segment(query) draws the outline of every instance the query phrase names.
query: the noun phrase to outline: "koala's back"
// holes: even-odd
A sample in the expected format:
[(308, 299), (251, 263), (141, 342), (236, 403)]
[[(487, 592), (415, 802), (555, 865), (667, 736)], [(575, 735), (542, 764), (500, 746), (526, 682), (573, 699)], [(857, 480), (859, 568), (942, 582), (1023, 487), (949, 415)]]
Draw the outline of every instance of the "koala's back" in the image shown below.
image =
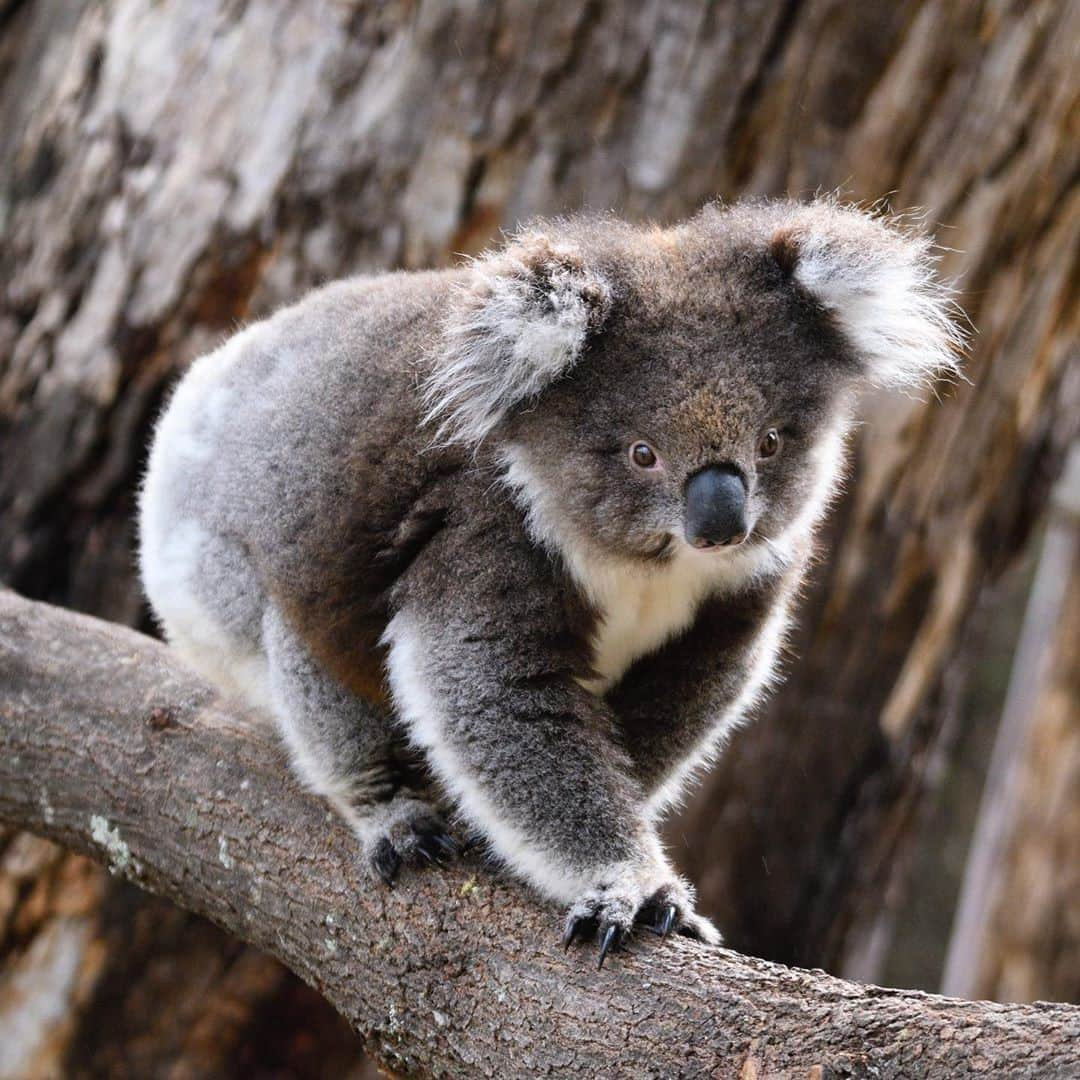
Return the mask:
[[(183, 378), (157, 428), (141, 501), (140, 556), (148, 597), (171, 642), (207, 677), (265, 703), (265, 665), (260, 644), (264, 615), (271, 602), (302, 623), (307, 611), (320, 611), (329, 624), (342, 623), (340, 633), (364, 638), (354, 649), (369, 652), (380, 629), (378, 611), (388, 582), (368, 572), (411, 514), (430, 471), (446, 472), (446, 462), (426, 451), (415, 382), (453, 275), (405, 274), (337, 282), (235, 336), (219, 349), (197, 361)], [(347, 620), (336, 608), (348, 580)], [(382, 558), (384, 574), (393, 574), (393, 559)]]

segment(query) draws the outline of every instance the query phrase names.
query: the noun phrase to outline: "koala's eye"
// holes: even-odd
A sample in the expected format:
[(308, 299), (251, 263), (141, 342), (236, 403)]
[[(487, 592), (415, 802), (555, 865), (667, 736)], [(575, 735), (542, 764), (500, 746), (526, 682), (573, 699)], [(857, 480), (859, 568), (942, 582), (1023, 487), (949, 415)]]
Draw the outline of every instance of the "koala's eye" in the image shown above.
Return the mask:
[(760, 458), (768, 458), (772, 457), (779, 451), (781, 442), (779, 432), (775, 429), (771, 427), (762, 437), (758, 447), (758, 453)]
[(654, 468), (658, 462), (657, 455), (651, 446), (644, 442), (637, 442), (630, 447), (630, 457), (633, 465), (640, 469), (646, 470)]

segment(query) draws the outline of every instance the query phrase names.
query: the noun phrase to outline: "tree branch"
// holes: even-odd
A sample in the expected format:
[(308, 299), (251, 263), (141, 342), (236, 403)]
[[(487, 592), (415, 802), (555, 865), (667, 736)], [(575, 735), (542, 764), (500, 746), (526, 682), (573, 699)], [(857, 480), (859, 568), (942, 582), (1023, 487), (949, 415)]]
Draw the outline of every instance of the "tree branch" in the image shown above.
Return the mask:
[(357, 863), (349, 832), (323, 805), (296, 787), (270, 734), (228, 710), (210, 689), (176, 663), (167, 648), (133, 631), (0, 592), (0, 820), (44, 835), (108, 863), (113, 871), (202, 915), (274, 955), (321, 992), (364, 1035), (370, 1053), (396, 1071), (507, 1076), (568, 1070), (579, 1076), (939, 1076), (998, 1075), (1044, 1077), (1080, 1074), (1080, 1008), (1061, 1004), (1011, 1005), (966, 1002), (851, 983), (685, 942), (640, 940), (598, 973), (589, 954), (558, 948), (559, 914), (475, 863), (405, 876), (394, 891), (373, 888)]

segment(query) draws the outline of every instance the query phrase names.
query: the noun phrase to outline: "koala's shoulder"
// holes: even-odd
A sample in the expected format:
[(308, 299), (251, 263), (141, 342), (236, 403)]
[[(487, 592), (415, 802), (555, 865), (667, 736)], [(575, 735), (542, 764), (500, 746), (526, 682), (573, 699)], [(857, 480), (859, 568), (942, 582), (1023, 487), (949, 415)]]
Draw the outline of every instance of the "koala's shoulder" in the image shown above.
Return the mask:
[(434, 271), (418, 273), (394, 273), (346, 278), (317, 288), (295, 303), (281, 309), (258, 325), (263, 343), (278, 347), (294, 345), (336, 350), (344, 345), (352, 350), (388, 346), (407, 338), (418, 339), (430, 336), (437, 332), (441, 312), (445, 309), (454, 280), (453, 272)]

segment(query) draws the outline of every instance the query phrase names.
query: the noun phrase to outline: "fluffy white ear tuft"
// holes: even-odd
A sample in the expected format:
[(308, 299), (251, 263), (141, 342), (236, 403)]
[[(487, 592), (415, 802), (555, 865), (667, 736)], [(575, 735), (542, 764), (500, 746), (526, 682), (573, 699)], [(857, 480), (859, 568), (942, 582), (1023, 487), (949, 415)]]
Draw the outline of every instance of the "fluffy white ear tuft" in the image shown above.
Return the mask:
[(537, 396), (546, 386), (571, 369), (580, 356), (588, 336), (601, 326), (610, 306), (610, 287), (601, 276), (588, 270), (579, 256), (567, 247), (556, 245), (540, 233), (520, 238), (503, 251), (479, 260), (446, 322), (439, 354), (422, 387), (426, 409), (425, 422), (437, 425), (436, 440), (478, 445), (514, 406)]
[(820, 202), (804, 209), (800, 219), (779, 228), (773, 239), (773, 250), (782, 266), (790, 270), (796, 281), (827, 309), (860, 356), (872, 383), (892, 387), (922, 386), (936, 377), (959, 374), (959, 361), (967, 341), (963, 314), (952, 298), (953, 289), (936, 277), (932, 240), (909, 232), (896, 221), (889, 221), (856, 208)]

